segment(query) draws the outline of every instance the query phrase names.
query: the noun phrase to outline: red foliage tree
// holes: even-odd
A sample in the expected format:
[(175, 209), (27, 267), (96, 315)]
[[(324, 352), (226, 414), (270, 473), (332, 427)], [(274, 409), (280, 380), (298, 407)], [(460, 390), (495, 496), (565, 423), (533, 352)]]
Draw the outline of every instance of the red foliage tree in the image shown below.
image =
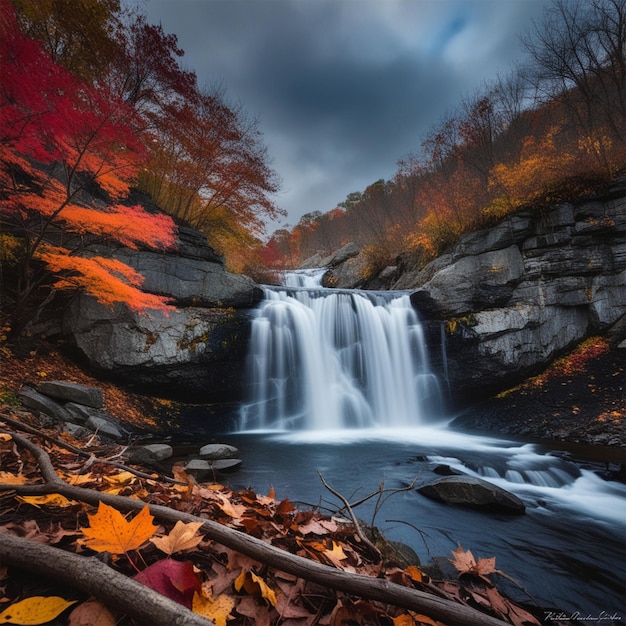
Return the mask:
[[(110, 90), (85, 83), (54, 62), (36, 41), (24, 37), (19, 30), (11, 5), (5, 0), (0, 0), (0, 224), (5, 232), (17, 242), (16, 280), (12, 286), (14, 292), (13, 331), (21, 329), (32, 314), (27, 305), (38, 288), (49, 282), (49, 271), (59, 274), (52, 284), (58, 288), (79, 287), (105, 303), (126, 302), (137, 308), (167, 306), (163, 299), (145, 294), (138, 289), (139, 277), (130, 269), (114, 263), (80, 257), (77, 253), (95, 237), (114, 240), (128, 246), (144, 245), (162, 247), (174, 245), (175, 226), (169, 217), (149, 215), (140, 206), (130, 207), (117, 204), (128, 194), (129, 186), (147, 156), (138, 132), (143, 124), (136, 111)], [(88, 191), (100, 193), (104, 200), (97, 209)]]

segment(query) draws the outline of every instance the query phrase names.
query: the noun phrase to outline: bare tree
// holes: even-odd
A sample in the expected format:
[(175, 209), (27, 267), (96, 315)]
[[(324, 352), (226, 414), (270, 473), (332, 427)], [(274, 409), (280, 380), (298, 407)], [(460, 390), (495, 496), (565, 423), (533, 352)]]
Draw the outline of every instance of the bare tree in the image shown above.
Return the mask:
[(622, 144), (626, 143), (626, 0), (555, 0), (552, 6), (545, 11), (542, 22), (534, 22), (531, 32), (521, 40), (532, 60), (524, 76), (534, 86), (539, 103), (550, 102), (560, 103), (568, 114), (570, 122), (587, 140), (605, 166), (608, 143), (605, 136)]

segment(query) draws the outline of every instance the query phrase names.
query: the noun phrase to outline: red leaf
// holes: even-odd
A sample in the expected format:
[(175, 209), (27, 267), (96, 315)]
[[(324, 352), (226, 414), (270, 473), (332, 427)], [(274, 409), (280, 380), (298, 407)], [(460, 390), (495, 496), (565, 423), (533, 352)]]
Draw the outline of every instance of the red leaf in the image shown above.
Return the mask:
[(153, 564), (135, 576), (135, 580), (188, 608), (192, 608), (194, 592), (200, 593), (201, 585), (193, 570), (193, 564), (188, 561), (178, 561), (170, 559), (164, 559)]

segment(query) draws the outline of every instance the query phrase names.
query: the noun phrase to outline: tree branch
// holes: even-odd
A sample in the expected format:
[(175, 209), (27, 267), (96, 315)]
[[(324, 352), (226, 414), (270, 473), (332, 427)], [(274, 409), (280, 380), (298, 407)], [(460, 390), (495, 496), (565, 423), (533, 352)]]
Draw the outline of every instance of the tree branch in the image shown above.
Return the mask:
[(365, 536), (355, 515), (347, 499), (341, 494), (327, 484), (322, 474), (318, 470), (318, 474), (325, 488), (342, 501), (351, 518), (357, 533), (362, 542), (366, 545), (376, 558), (378, 563), (382, 561), (382, 555), (379, 549)]

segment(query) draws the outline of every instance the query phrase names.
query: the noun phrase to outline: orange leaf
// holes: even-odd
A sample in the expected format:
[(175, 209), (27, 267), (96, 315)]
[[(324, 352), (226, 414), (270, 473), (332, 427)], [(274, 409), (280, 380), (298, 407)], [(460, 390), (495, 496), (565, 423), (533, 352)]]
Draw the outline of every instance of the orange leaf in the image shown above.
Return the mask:
[(121, 554), (138, 548), (155, 534), (158, 527), (152, 523), (154, 517), (150, 514), (148, 504), (131, 521), (127, 521), (121, 513), (112, 507), (100, 502), (97, 513), (92, 515), (88, 515), (90, 527), (81, 529), (87, 538), (85, 545), (98, 552), (106, 551), (115, 554)]

